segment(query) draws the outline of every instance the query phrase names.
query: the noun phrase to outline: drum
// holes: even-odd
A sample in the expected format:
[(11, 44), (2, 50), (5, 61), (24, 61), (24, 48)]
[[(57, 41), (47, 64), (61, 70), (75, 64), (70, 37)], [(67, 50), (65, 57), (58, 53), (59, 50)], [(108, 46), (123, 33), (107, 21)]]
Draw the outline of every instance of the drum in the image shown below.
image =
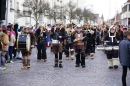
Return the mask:
[(20, 34), (22, 35), (18, 35), (17, 44), (17, 49), (21, 50), (22, 51), (30, 51), (31, 47), (31, 39), (29, 34), (25, 35), (27, 34)]
[(52, 45), (56, 45), (59, 44), (59, 40), (52, 40)]
[(113, 46), (113, 50), (119, 50), (119, 46)]
[(98, 45), (97, 48), (97, 50), (104, 50), (104, 46), (102, 45)]
[(113, 50), (113, 47), (112, 46), (108, 46), (106, 47), (103, 48), (107, 51), (109, 51)]

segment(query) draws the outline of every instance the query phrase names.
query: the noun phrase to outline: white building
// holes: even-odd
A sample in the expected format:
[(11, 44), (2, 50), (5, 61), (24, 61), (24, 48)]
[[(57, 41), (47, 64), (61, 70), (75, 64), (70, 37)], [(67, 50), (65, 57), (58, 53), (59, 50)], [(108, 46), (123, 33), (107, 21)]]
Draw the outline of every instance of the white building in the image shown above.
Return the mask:
[(128, 0), (124, 5), (122, 8), (121, 23), (122, 25), (129, 26), (130, 28), (130, 0)]
[[(22, 26), (26, 25), (30, 26), (30, 25), (34, 26), (35, 25), (35, 21), (31, 18), (31, 19), (28, 17), (29, 18), (25, 17), (17, 18), (16, 16), (17, 12), (20, 12), (18, 11), (22, 12), (23, 10), (23, 5), (22, 7), (24, 0), (7, 0), (7, 2), (6, 6), (7, 4), (6, 9), (6, 19), (2, 22), (4, 22), (4, 24), (8, 25), (8, 23), (14, 24), (17, 23)], [(54, 7), (54, 3), (55, 4), (63, 6), (62, 11), (63, 14), (65, 9), (65, 4), (66, 4), (70, 1), (72, 1), (70, 0), (45, 0), (48, 1), (50, 3), (50, 7), (53, 8)], [(54, 24), (54, 20), (51, 19), (51, 20), (46, 17), (48, 16), (44, 16), (44, 14), (40, 17), (39, 22), (39, 24)], [(69, 21), (63, 17), (62, 20), (62, 22), (69, 23)], [(73, 2), (77, 3), (78, 1), (79, 0), (74, 1), (76, 0), (72, 0)], [(60, 22), (61, 22), (61, 20), (57, 21)], [(77, 5), (78, 7), (78, 4)]]
[[(33, 27), (35, 24), (34, 18), (33, 20), (31, 17), (31, 22), (29, 17), (25, 17), (17, 18), (16, 16), (17, 12), (20, 12), (18, 11), (22, 12), (23, 10), (23, 5), (22, 7), (24, 0), (7, 0), (6, 7), (6, 17), (4, 21), (3, 20), (4, 24), (8, 25), (8, 23), (14, 24), (17, 23), (22, 26), (28, 25), (28, 26), (32, 25)], [(44, 15), (42, 16), (41, 17), (39, 20), (40, 25), (42, 22), (42, 24), (45, 23), (43, 24), (47, 23), (46, 24), (50, 23), (50, 20), (46, 17)], [(51, 2), (53, 0), (47, 0)]]

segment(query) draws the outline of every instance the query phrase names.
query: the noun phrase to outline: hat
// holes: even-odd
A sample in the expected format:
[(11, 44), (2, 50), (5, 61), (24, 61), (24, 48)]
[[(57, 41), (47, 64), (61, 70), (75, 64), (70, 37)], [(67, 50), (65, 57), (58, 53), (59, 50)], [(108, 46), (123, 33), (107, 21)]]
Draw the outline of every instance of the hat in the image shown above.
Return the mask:
[(112, 25), (109, 29), (109, 31), (112, 29), (114, 29), (115, 31), (116, 27)]
[(81, 24), (77, 24), (77, 28), (79, 27), (83, 27), (82, 26)]

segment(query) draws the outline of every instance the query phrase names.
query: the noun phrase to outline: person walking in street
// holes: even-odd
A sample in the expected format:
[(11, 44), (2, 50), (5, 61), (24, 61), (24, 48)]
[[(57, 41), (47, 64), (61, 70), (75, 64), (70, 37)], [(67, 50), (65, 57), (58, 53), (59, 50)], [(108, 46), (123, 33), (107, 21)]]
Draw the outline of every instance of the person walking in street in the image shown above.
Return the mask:
[(122, 66), (123, 71), (122, 74), (122, 82), (123, 86), (127, 86), (126, 83), (127, 69), (129, 68), (130, 70), (130, 32), (129, 31), (125, 31), (127, 32), (124, 32), (124, 39), (120, 42), (119, 47), (119, 59)]
[(82, 26), (79, 24), (78, 23), (76, 31), (73, 33), (73, 35), (74, 47), (76, 55), (75, 54), (76, 58), (76, 66), (74, 67), (80, 67), (80, 62), (81, 64), (81, 65), (84, 69), (85, 65), (85, 49), (84, 45), (85, 47), (84, 42), (85, 42), (87, 37), (86, 36), (84, 32), (82, 30)]

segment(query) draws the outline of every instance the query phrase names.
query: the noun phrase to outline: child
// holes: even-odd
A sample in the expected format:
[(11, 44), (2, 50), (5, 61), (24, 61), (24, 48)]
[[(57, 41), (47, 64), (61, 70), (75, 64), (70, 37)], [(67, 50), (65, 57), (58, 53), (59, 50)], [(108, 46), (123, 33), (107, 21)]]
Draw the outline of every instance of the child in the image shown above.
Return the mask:
[(120, 42), (119, 47), (119, 56), (120, 62), (122, 66), (123, 70), (122, 77), (122, 82), (123, 86), (126, 86), (126, 80), (127, 72), (127, 68), (129, 68), (130, 70), (130, 32), (129, 31), (125, 31), (127, 32), (124, 32), (124, 39)]

